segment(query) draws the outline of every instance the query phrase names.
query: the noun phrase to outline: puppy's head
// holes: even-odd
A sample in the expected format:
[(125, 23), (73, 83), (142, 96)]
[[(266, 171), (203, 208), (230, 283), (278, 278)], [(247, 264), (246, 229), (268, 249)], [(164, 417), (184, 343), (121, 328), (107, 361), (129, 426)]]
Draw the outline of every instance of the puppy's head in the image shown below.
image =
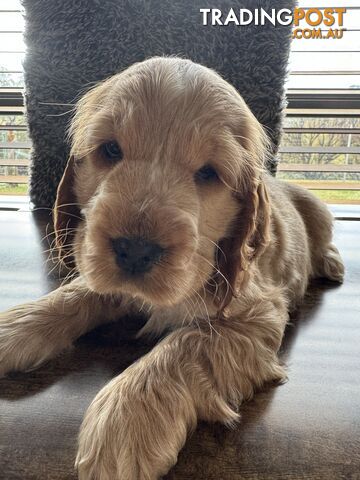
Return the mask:
[(249, 265), (267, 242), (269, 223), (269, 210), (265, 188), (260, 178), (266, 152), (266, 135), (238, 93), (216, 73), (191, 61), (172, 58), (154, 58), (135, 65), (100, 84), (86, 94), (79, 102), (71, 127), (72, 150), (70, 159), (59, 187), (55, 211), (55, 227), (58, 232), (57, 241), (62, 255), (68, 254), (68, 246), (72, 249), (78, 269), (90, 288), (96, 292), (114, 294), (125, 292), (155, 305), (172, 305), (202, 289), (213, 289), (219, 306), (223, 307), (229, 302), (236, 286), (240, 284)]

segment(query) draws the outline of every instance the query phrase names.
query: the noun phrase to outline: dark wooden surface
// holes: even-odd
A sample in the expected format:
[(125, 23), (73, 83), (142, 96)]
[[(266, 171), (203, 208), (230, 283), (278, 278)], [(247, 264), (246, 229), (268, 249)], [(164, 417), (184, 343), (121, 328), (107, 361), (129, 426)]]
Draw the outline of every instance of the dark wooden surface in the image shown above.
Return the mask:
[[(360, 479), (360, 272), (360, 221), (341, 221), (336, 223), (335, 239), (346, 263), (346, 280), (342, 286), (318, 282), (311, 287), (304, 303), (293, 317), (286, 334), (281, 354), (288, 364), (289, 380), (285, 385), (258, 393), (254, 400), (242, 406), (242, 421), (236, 429), (229, 430), (220, 425), (200, 424), (180, 454), (178, 463), (168, 475), (166, 480), (207, 480), (276, 479), (353, 480)], [(77, 433), (85, 410), (98, 390), (150, 347), (129, 340), (127, 330), (133, 328), (131, 318), (81, 338), (74, 349), (35, 371), (27, 374), (14, 374), (0, 381), (0, 479), (5, 480), (70, 480), (76, 478), (73, 468)], [(41, 242), (48, 217), (24, 212), (8, 212), (0, 211), (0, 310), (38, 297), (57, 286), (56, 275), (47, 276), (48, 265), (44, 263), (46, 242)]]

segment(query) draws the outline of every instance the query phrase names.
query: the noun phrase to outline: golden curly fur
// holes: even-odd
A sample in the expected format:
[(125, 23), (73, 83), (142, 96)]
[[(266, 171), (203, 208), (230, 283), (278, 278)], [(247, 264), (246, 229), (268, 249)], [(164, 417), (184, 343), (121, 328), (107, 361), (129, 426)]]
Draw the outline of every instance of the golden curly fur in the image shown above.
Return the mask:
[[(168, 333), (154, 349), (103, 388), (88, 409), (81, 429), (76, 463), (81, 480), (154, 480), (166, 473), (175, 462), (188, 434), (200, 419), (231, 424), (239, 419), (238, 406), (266, 382), (286, 378), (277, 355), (290, 309), (302, 298), (311, 277), (326, 277), (340, 282), (343, 276), (343, 266), (336, 247), (332, 243), (332, 218), (326, 207), (310, 193), (301, 188), (277, 181), (264, 172), (268, 138), (238, 93), (216, 73), (191, 61), (174, 58), (154, 58), (135, 65), (96, 86), (79, 101), (71, 128), (72, 154), (59, 187), (54, 215), (58, 246), (63, 258), (75, 260), (78, 278), (39, 300), (7, 311), (0, 316), (0, 372), (29, 369), (54, 356), (87, 330), (146, 305), (150, 319), (138, 335)], [(161, 246), (163, 253), (151, 269), (140, 275), (128, 275), (117, 262), (112, 240), (121, 237), (142, 238)], [(113, 162), (104, 154), (103, 145), (114, 141), (121, 149), (123, 158)], [(198, 177), (204, 166), (209, 166), (208, 176)]]

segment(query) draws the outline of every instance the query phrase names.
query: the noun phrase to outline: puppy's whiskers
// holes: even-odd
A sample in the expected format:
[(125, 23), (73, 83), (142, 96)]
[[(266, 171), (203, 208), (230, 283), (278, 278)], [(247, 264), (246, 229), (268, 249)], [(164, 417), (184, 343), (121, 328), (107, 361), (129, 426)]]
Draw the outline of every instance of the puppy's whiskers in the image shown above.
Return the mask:
[(204, 235), (200, 235), (200, 238), (202, 238), (208, 241), (214, 245), (218, 251), (220, 251), (223, 256), (225, 261), (226, 261), (226, 255), (225, 253), (218, 243), (213, 241), (213, 240), (208, 237)]
[[(221, 276), (221, 277), (225, 282), (226, 286), (226, 290), (225, 295), (226, 297), (231, 289), (232, 291), (232, 288), (229, 282), (222, 272), (211, 262), (205, 257), (200, 253), (198, 251), (197, 254), (198, 255), (212, 267), (214, 272)], [(215, 298), (215, 293), (214, 296)]]
[[(198, 292), (194, 289), (192, 289), (192, 291), (200, 301), (201, 301), (205, 311), (205, 318), (202, 315), (202, 320), (204, 320), (205, 319), (208, 324), (210, 329), (210, 337), (212, 340), (213, 331), (216, 335), (221, 336), (219, 332), (215, 329), (211, 321), (211, 317), (208, 310), (206, 303), (204, 299), (199, 292)], [(199, 307), (200, 309), (200, 304)]]

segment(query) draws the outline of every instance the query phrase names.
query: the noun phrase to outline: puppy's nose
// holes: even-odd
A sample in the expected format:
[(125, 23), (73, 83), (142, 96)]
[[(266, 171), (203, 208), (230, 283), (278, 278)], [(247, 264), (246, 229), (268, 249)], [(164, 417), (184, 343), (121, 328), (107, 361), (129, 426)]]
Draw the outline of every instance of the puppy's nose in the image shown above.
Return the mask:
[(145, 273), (151, 270), (153, 266), (160, 258), (164, 250), (160, 245), (146, 240), (142, 238), (132, 238), (120, 237), (111, 241), (116, 255), (117, 264), (127, 273), (133, 275)]

